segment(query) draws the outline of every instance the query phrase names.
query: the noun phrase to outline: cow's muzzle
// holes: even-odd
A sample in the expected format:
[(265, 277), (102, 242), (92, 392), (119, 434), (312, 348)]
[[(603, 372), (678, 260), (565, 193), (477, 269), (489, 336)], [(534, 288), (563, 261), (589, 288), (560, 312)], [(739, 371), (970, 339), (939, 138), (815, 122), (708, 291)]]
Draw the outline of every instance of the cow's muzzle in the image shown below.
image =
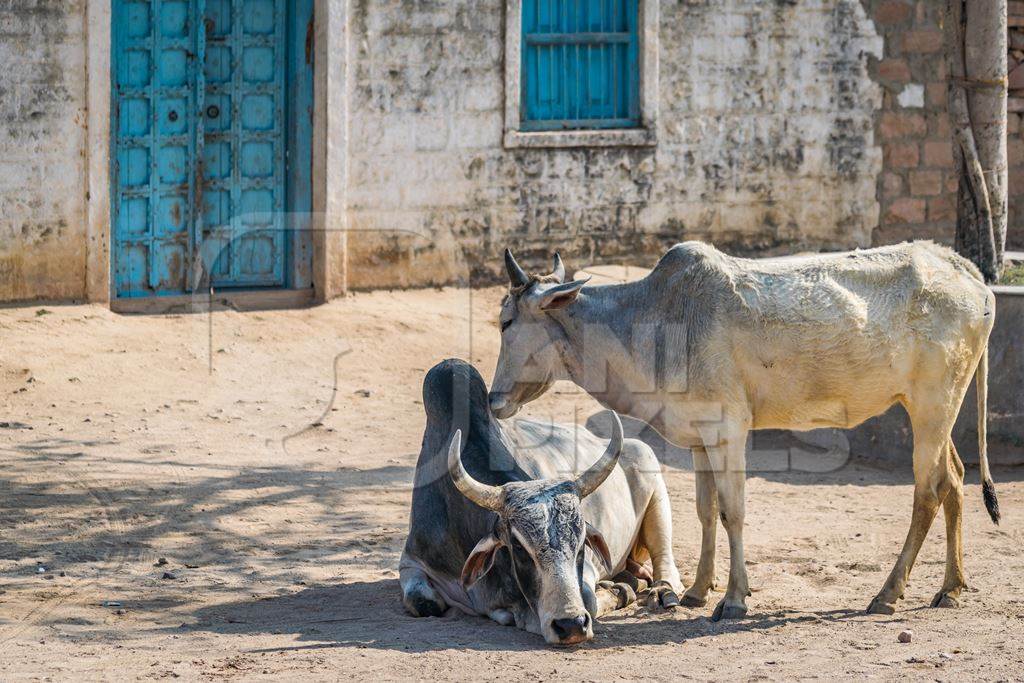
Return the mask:
[(592, 638), (592, 621), (588, 612), (575, 617), (555, 619), (550, 622), (551, 631), (558, 640), (553, 644), (562, 645), (572, 645), (584, 642)]
[(500, 419), (506, 419), (515, 415), (519, 411), (519, 406), (514, 403), (509, 399), (507, 394), (499, 392), (491, 392), (489, 395), (489, 406), (491, 411), (494, 416)]

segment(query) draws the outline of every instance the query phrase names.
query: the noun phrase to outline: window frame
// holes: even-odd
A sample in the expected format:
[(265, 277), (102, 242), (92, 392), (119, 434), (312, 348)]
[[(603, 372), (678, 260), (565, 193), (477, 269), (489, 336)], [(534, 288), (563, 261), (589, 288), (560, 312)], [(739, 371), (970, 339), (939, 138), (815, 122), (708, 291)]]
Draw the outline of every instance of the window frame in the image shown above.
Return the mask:
[(651, 146), (656, 144), (656, 122), (658, 103), (659, 0), (638, 0), (639, 126), (625, 128), (593, 128), (527, 131), (523, 129), (521, 104), (522, 96), (522, 0), (505, 0), (505, 123), (504, 146), (510, 148), (603, 147), (616, 146)]

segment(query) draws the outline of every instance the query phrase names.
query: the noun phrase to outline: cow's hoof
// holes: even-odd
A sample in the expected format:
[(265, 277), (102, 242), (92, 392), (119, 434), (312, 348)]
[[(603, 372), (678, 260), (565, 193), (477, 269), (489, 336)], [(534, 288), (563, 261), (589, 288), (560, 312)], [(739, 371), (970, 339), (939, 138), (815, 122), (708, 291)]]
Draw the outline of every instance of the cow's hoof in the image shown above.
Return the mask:
[(645, 579), (634, 574), (628, 571), (622, 571), (613, 578), (613, 583), (623, 583), (629, 585), (637, 594), (649, 588), (649, 582)]
[(895, 605), (888, 603), (882, 601), (879, 597), (875, 597), (867, 608), (867, 613), (874, 614), (891, 615), (895, 613)]
[(687, 607), (693, 608), (704, 607), (708, 601), (706, 595), (694, 592), (691, 592), (692, 589), (685, 592), (681, 600), (681, 605)]
[(719, 602), (714, 611), (712, 617), (712, 621), (716, 622), (725, 619), (727, 620), (744, 618), (747, 613), (747, 607), (742, 604), (728, 604), (724, 599)]
[(429, 596), (418, 594), (406, 595), (404, 602), (406, 607), (413, 617), (439, 617), (443, 616), (448, 607), (441, 599), (433, 599)]
[(619, 582), (614, 584), (610, 589), (616, 596), (618, 600), (616, 609), (622, 609), (636, 602), (637, 598), (636, 594), (632, 587), (628, 584)]
[(960, 603), (958, 598), (946, 592), (941, 592), (936, 594), (931, 603), (931, 608), (960, 608)]
[(488, 616), (497, 623), (504, 626), (515, 626), (515, 619), (513, 613), (505, 609), (499, 608), (489, 612)]
[(672, 588), (670, 584), (664, 581), (659, 581), (647, 592), (647, 606), (651, 609), (661, 608), (668, 609), (674, 609), (680, 605), (680, 601), (678, 596)]

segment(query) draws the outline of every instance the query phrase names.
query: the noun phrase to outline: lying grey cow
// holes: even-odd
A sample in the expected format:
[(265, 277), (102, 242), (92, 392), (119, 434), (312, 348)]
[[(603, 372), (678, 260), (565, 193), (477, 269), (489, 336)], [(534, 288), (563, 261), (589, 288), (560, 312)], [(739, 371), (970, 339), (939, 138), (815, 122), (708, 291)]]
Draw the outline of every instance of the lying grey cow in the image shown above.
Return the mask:
[(592, 617), (625, 604), (622, 598), (632, 590), (602, 582), (630, 567), (637, 575), (648, 556), (653, 566), (652, 600), (674, 607), (681, 584), (672, 554), (670, 505), (656, 458), (645, 443), (623, 439), (621, 424), (614, 416), (611, 441), (602, 441), (584, 429), (522, 420), (508, 428), (493, 419), (488, 409), (486, 385), (473, 367), (459, 360), (446, 360), (429, 370), (423, 383), (423, 400), (428, 419), (415, 475), (409, 534), (399, 565), (405, 608), (414, 616), (438, 616), (451, 606), (541, 635), (551, 644), (575, 644), (592, 638)]
[(501, 309), (502, 345), (489, 403), (497, 417), (506, 419), (560, 378), (574, 381), (607, 407), (646, 421), (677, 445), (692, 448), (696, 473), (698, 515), (704, 532), (695, 582), (684, 595), (684, 604), (703, 605), (713, 584), (716, 525), (719, 514), (729, 538), (730, 568), (727, 592), (714, 611), (714, 619), (744, 616), (749, 589), (743, 554), (745, 446), (749, 430), (773, 428), (807, 430), (822, 427), (852, 427), (900, 402), (907, 411), (913, 428), (915, 489), (911, 524), (902, 553), (868, 611), (891, 614), (903, 593), (915, 559), (940, 504), (945, 510), (947, 553), (945, 578), (932, 606), (956, 606), (963, 587), (961, 528), (964, 468), (951, 439), (951, 431), (972, 376), (977, 380), (979, 448), (984, 500), (994, 522), (1000, 517), (986, 456), (987, 341), (994, 322), (995, 301), (974, 265), (945, 247), (923, 242), (852, 252), (756, 260), (731, 257), (706, 244), (691, 242), (672, 247), (645, 279), (621, 285), (586, 287), (584, 281), (568, 281), (558, 256), (551, 276), (528, 276), (506, 250), (511, 289)]

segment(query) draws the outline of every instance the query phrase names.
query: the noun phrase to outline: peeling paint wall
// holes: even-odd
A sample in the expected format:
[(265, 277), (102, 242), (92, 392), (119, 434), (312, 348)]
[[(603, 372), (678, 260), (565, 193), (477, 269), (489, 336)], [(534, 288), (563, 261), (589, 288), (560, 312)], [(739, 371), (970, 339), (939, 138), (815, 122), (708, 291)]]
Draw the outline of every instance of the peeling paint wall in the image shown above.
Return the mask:
[(85, 0), (0, 0), (0, 129), (0, 301), (83, 298), (85, 293), (86, 241), (86, 83)]
[(875, 138), (875, 113), (881, 104), (881, 89), (868, 74), (869, 56), (882, 57), (882, 42), (860, 0), (662, 0), (660, 7), (660, 91), (656, 147), (565, 150), (503, 149), (504, 0), (354, 0), (350, 28), (354, 45), (349, 158), (349, 285), (354, 288), (435, 284), (473, 277), (490, 279), (499, 275), (501, 247), (511, 245), (537, 265), (556, 247), (574, 263), (623, 260), (650, 262), (673, 242), (705, 238), (730, 251), (764, 253), (804, 249), (868, 246), (879, 216), (875, 190), (883, 159)]
[[(321, 136), (325, 169), (318, 165), (318, 206), (330, 237), (318, 243), (324, 294), (354, 288), (426, 285), (500, 278), (500, 249), (509, 244), (537, 268), (558, 248), (573, 266), (600, 260), (651, 262), (673, 242), (704, 238), (731, 252), (757, 254), (864, 246), (920, 237), (951, 241), (955, 194), (940, 31), (941, 3), (930, 0), (660, 0), (657, 142), (653, 147), (530, 149), (503, 147), (505, 96), (504, 0), (318, 0), (318, 16), (334, 15), (338, 27), (318, 25), (317, 46), (326, 52), (317, 79), (327, 105), (317, 122), (334, 131)], [(103, 177), (101, 155), (93, 155), (93, 175), (87, 174), (86, 99), (86, 0), (0, 0), (0, 240), (0, 301), (85, 298), (86, 292), (88, 186)], [(1010, 243), (1024, 245), (1024, 181), (1024, 135), (1019, 115), (1010, 116)], [(102, 292), (108, 275), (102, 222), (109, 208), (94, 201), (89, 292)], [(94, 42), (110, 38), (96, 29), (88, 34)], [(104, 55), (105, 46), (92, 45), (93, 55)]]

